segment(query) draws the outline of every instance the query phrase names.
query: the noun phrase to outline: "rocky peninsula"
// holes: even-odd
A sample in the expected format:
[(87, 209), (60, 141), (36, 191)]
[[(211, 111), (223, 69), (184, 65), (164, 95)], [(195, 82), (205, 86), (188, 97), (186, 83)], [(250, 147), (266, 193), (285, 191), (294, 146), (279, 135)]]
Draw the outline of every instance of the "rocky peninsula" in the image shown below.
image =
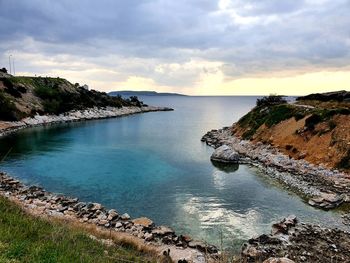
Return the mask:
[[(296, 103), (290, 104), (279, 96), (272, 96), (258, 99), (257, 106), (230, 127), (208, 131), (201, 140), (215, 149), (210, 160), (217, 162), (250, 165), (258, 168), (266, 175), (282, 184), (286, 189), (297, 193), (310, 205), (325, 210), (333, 209), (350, 202), (350, 184), (349, 163), (350, 141), (348, 130), (350, 110), (349, 98), (350, 92), (341, 91), (333, 93), (319, 94), (298, 98)], [(290, 216), (273, 225), (271, 233), (252, 238), (242, 246), (240, 262), (312, 262), (350, 262), (349, 246), (350, 242), (350, 233), (337, 229), (324, 228), (318, 225), (299, 223), (296, 216)], [(343, 224), (349, 224), (349, 214), (343, 214)], [(344, 212), (349, 212), (346, 205)]]
[(300, 194), (312, 206), (327, 210), (335, 208), (350, 201), (350, 182), (349, 165), (350, 139), (347, 127), (350, 119), (350, 104), (348, 100), (350, 93), (344, 91), (321, 94), (312, 94), (308, 96), (297, 98), (297, 102), (288, 103), (280, 96), (272, 96), (258, 99), (256, 106), (236, 123), (229, 127), (210, 131), (202, 137), (202, 141), (216, 149), (212, 157), (216, 161), (221, 160), (225, 162), (230, 161), (227, 156), (235, 156), (234, 160), (238, 163), (244, 163), (257, 166), (272, 178), (277, 180), (290, 189)]
[(38, 114), (32, 117), (27, 117), (19, 121), (0, 121), (0, 136), (3, 136), (21, 129), (26, 128), (37, 126), (55, 124), (69, 122), (86, 121), (84, 120), (102, 119), (119, 117), (134, 114), (150, 112), (161, 111), (172, 111), (173, 109), (166, 107), (144, 106), (139, 107), (135, 106), (125, 106), (120, 108), (112, 107), (99, 107), (89, 108), (82, 110), (74, 110), (57, 115), (40, 115)]
[[(302, 197), (307, 199), (309, 204), (324, 209), (331, 209), (336, 207), (345, 202), (349, 202), (350, 190), (350, 179), (347, 173), (341, 172), (337, 170), (332, 170), (325, 167), (314, 165), (304, 160), (296, 160), (289, 157), (270, 145), (266, 145), (262, 143), (252, 143), (246, 140), (243, 140), (233, 135), (230, 126), (219, 130), (212, 130), (203, 136), (202, 141), (215, 148), (225, 147), (226, 151), (221, 157), (226, 162), (227, 151), (231, 151), (230, 155), (235, 156), (239, 155), (237, 162), (243, 164), (249, 164), (259, 168), (272, 178), (277, 180), (288, 188), (302, 195)], [(214, 152), (216, 162), (220, 159)]]

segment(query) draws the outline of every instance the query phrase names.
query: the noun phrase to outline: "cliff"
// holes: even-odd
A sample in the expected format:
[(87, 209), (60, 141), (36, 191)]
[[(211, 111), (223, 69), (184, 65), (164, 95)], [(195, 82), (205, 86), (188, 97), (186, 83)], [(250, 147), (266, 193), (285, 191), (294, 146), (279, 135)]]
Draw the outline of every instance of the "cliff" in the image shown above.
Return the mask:
[(350, 171), (350, 92), (342, 91), (322, 94), (313, 94), (303, 97), (299, 97), (295, 103), (287, 103), (283, 99), (271, 102), (267, 101), (261, 102), (247, 114), (232, 126), (233, 135), (243, 139), (249, 140), (255, 143), (261, 142), (265, 144), (269, 144), (279, 149), (280, 151), (294, 159), (304, 159), (309, 162), (315, 164), (347, 171)]
[(74, 110), (82, 110), (95, 107), (105, 107), (142, 106), (142, 102), (138, 101), (136, 97), (132, 99), (124, 99), (120, 97), (112, 97), (105, 93), (92, 90), (88, 90), (78, 84), (73, 84), (66, 80), (61, 78), (39, 77), (33, 77), (13, 76), (0, 71), (0, 120), (11, 121), (15, 121), (20, 120), (26, 117), (31, 117), (37, 114), (59, 114)]

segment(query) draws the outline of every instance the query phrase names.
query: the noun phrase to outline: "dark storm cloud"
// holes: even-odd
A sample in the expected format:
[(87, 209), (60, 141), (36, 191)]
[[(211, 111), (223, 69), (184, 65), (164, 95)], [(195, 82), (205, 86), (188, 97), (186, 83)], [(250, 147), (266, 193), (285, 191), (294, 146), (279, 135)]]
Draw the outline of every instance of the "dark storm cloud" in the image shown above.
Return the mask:
[[(325, 68), (336, 68), (347, 66), (350, 58), (350, 1), (346, 0), (331, 1), (323, 0), (318, 1), (314, 0), (223, 0), (219, 1), (209, 0), (127, 0), (80, 1), (66, 0), (55, 1), (43, 0), (0, 0), (0, 50), (4, 54), (14, 50), (18, 52), (46, 54), (53, 57), (63, 54), (71, 55), (84, 62), (93, 63), (109, 68), (118, 67), (118, 71), (123, 71), (122, 75), (138, 75), (151, 78), (165, 86), (175, 82), (190, 85), (204, 68), (191, 71), (187, 68), (171, 72), (157, 71), (153, 68), (158, 64), (175, 63), (188, 63), (191, 59), (222, 62), (222, 70), (229, 77), (233, 77), (277, 71), (283, 69), (298, 69), (306, 67)], [(126, 66), (117, 58), (138, 58), (139, 62)], [(106, 55), (116, 55), (114, 60), (102, 60)]]

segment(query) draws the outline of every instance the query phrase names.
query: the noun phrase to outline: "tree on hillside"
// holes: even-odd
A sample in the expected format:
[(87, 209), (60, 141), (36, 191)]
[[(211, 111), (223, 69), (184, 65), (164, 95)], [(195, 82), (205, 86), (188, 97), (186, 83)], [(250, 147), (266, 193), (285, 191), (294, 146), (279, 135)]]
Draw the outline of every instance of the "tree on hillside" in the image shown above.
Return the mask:
[(143, 104), (143, 102), (139, 100), (137, 96), (130, 96), (130, 102), (134, 105), (138, 107), (141, 107)]
[(0, 68), (0, 72), (7, 73), (9, 72), (7, 70), (4, 66), (1, 70)]
[(256, 104), (258, 107), (263, 106), (269, 106), (283, 104), (288, 102), (282, 97), (284, 96), (276, 95), (271, 94), (273, 95), (265, 96), (259, 100), (258, 98)]

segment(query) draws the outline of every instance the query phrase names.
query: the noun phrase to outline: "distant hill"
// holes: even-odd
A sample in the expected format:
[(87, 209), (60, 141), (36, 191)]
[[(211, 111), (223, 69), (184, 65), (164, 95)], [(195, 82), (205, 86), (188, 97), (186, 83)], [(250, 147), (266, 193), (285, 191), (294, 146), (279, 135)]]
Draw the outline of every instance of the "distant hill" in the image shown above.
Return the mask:
[(124, 90), (122, 91), (114, 91), (107, 93), (111, 96), (115, 96), (120, 95), (125, 97), (136, 96), (188, 96), (186, 95), (175, 93), (160, 93), (153, 91), (136, 91)]

